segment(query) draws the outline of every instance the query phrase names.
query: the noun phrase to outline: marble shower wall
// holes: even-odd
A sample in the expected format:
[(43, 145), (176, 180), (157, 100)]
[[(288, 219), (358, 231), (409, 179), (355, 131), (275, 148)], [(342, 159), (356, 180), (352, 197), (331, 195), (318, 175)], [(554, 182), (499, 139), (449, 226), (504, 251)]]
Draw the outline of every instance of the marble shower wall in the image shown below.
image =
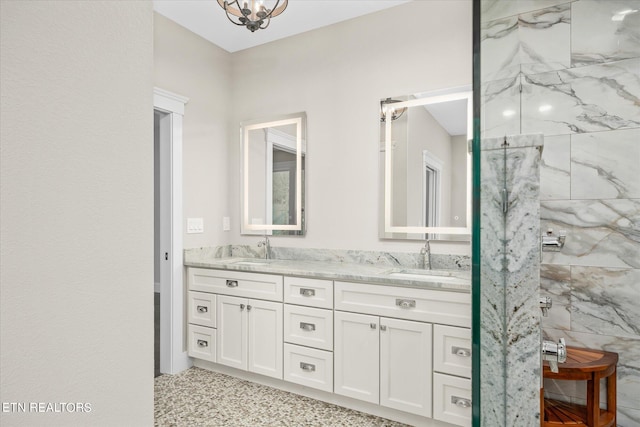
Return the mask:
[[(553, 297), (553, 307), (542, 321), (543, 333), (549, 340), (565, 337), (569, 345), (597, 348), (619, 353), (617, 402), (619, 427), (640, 426), (640, 312), (634, 303), (640, 294), (640, 117), (640, 0), (578, 0), (574, 1), (532, 0), (482, 0), (482, 129), (484, 138), (529, 133), (543, 133), (545, 143), (540, 174), (541, 229), (567, 230), (566, 246), (559, 252), (543, 252), (540, 294)], [(545, 382), (545, 391), (556, 398), (583, 403), (585, 398), (584, 383)]]
[[(538, 303), (540, 266), (539, 236), (540, 232), (539, 174), (543, 137), (539, 135), (520, 135), (504, 138), (482, 139), (481, 164), (481, 284), (481, 393), (481, 426), (539, 426), (540, 356), (540, 320)], [(502, 197), (505, 189), (508, 196), (506, 200)]]

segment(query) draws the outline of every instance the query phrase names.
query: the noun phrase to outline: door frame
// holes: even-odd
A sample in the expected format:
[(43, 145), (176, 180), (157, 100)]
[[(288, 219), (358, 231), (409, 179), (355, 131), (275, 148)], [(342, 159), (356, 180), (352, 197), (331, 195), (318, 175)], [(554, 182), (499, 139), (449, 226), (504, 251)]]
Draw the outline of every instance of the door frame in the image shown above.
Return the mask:
[(184, 108), (189, 99), (154, 86), (154, 109), (165, 114), (160, 120), (159, 150), (160, 158), (160, 260), (161, 264), (160, 273), (160, 373), (175, 374), (185, 370), (192, 366), (192, 362), (187, 353), (185, 326), (185, 302), (182, 224), (183, 220), (182, 191), (182, 137)]

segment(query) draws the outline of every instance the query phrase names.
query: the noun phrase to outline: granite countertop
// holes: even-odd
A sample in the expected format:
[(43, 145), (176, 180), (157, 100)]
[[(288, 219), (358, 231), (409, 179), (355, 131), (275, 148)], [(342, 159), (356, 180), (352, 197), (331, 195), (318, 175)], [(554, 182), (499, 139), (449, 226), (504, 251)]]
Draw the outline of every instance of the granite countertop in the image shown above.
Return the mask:
[(469, 293), (471, 286), (470, 272), (466, 271), (434, 270), (427, 270), (353, 263), (299, 260), (248, 258), (240, 258), (236, 257), (204, 259), (185, 255), (184, 265), (188, 267), (196, 267), (292, 276), (336, 280), (352, 281), (398, 286)]

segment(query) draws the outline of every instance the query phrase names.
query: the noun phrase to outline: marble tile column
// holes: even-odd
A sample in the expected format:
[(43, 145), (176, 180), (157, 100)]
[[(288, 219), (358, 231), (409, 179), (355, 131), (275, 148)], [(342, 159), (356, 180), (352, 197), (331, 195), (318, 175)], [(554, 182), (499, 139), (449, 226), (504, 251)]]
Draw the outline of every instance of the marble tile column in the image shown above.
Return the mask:
[(520, 135), (482, 140), (481, 161), (481, 316), (481, 426), (540, 426), (539, 397), (541, 382), (539, 286), (540, 276), (540, 229), (539, 174), (543, 135)]

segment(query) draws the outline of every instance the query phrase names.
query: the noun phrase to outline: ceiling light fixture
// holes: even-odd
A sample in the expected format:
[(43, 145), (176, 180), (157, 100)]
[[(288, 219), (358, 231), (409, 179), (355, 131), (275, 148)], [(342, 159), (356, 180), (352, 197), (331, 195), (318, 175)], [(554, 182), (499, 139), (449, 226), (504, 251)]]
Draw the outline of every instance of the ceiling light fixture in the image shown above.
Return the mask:
[(381, 110), (380, 119), (381, 123), (386, 121), (386, 116), (390, 113), (391, 120), (394, 121), (400, 118), (404, 114), (407, 109), (407, 107), (397, 109), (392, 106), (392, 104), (397, 103), (402, 101), (389, 98), (380, 101)]
[(217, 0), (219, 4), (225, 11), (228, 19), (234, 24), (240, 26), (244, 26), (252, 32), (254, 32), (259, 29), (264, 29), (268, 27), (271, 18), (280, 15), (286, 8), (288, 4), (288, 0), (275, 0), (275, 3), (270, 10), (264, 4), (265, 0), (253, 0), (243, 1), (241, 6), (239, 0), (229, 1), (221, 0)]

